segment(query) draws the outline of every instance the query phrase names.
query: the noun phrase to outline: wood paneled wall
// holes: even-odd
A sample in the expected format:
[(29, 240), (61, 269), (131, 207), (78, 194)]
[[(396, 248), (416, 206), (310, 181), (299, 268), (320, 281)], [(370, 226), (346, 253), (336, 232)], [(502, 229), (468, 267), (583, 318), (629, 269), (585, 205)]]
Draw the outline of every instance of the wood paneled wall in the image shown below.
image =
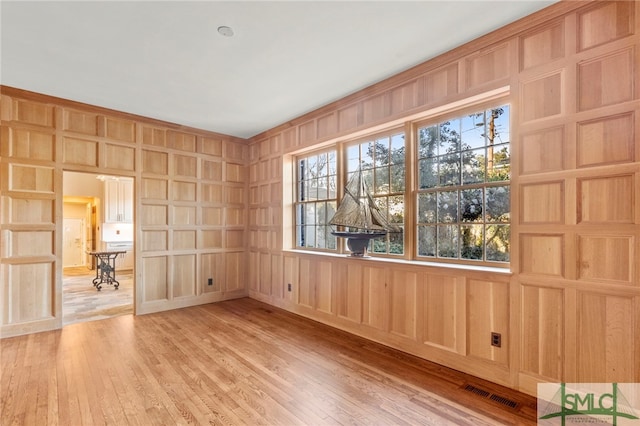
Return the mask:
[[(440, 363), (535, 395), (537, 382), (640, 382), (640, 146), (638, 134), (640, 127), (640, 8), (637, 2), (594, 1), (560, 3), (387, 80), (253, 138), (250, 149), (249, 220), (250, 296)], [(508, 91), (512, 117), (512, 256), (511, 274), (372, 259), (357, 259), (289, 250), (293, 242), (291, 221), (292, 159), (294, 154), (436, 111), (500, 89)], [(500, 349), (490, 344), (490, 332), (502, 333)]]
[[(248, 143), (244, 140), (169, 124), (2, 86), (0, 101), (1, 134), (0, 165), (1, 238), (0, 259), (0, 332), (2, 337), (58, 328), (62, 325), (62, 242), (63, 170), (127, 176), (135, 178), (135, 311), (139, 314), (246, 296), (245, 282), (248, 169)], [(213, 285), (208, 285), (208, 278), (213, 278)]]

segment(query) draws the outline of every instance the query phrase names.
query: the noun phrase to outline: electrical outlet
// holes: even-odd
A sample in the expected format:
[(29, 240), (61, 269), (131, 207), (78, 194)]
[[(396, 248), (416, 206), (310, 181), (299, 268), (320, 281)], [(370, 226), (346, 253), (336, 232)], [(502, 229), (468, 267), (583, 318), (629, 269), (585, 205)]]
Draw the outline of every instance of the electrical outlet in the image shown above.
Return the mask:
[(293, 284), (289, 283), (288, 282), (287, 287), (288, 292), (291, 292), (292, 290), (292, 285)]
[(213, 284), (213, 278), (208, 278), (208, 283), (207, 281), (208, 286), (212, 286)]
[(491, 345), (497, 347), (501, 347), (501, 335), (500, 333), (492, 332), (491, 335)]

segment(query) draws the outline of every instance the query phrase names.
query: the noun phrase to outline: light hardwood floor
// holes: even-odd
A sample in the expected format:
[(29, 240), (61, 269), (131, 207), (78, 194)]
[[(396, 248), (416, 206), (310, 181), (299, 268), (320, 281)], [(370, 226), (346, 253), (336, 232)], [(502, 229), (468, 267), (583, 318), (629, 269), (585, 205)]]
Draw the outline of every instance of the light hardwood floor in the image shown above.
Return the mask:
[[(535, 424), (535, 399), (351, 335), (248, 298), (141, 316), (130, 315), (66, 326), (62, 330), (1, 339), (0, 425), (101, 425), (172, 425), (176, 424), (263, 425), (454, 425)], [(500, 402), (503, 396), (516, 407)]]
[(133, 270), (117, 271), (116, 277), (120, 284), (117, 291), (113, 285), (103, 284), (101, 291), (97, 291), (92, 281), (96, 276), (96, 272), (83, 267), (64, 268), (63, 275), (63, 325), (68, 325), (73, 323), (105, 319), (121, 315), (133, 314)]

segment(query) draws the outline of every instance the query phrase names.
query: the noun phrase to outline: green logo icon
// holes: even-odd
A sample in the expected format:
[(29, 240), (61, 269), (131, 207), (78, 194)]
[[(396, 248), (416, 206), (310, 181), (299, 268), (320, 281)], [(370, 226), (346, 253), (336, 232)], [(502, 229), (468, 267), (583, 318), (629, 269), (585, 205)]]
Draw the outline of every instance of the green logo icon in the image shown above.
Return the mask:
[[(573, 423), (608, 424), (616, 426), (624, 419), (627, 425), (629, 421), (640, 420), (634, 408), (620, 389), (618, 383), (606, 384), (578, 384), (570, 387), (565, 383), (561, 383), (552, 398), (540, 401), (540, 386), (549, 384), (540, 384), (538, 390), (538, 417), (539, 421), (552, 419), (559, 420), (561, 425), (565, 426), (567, 422)], [(540, 405), (546, 400), (547, 405)], [(540, 421), (539, 424), (549, 424)], [(640, 426), (640, 421), (636, 422)]]

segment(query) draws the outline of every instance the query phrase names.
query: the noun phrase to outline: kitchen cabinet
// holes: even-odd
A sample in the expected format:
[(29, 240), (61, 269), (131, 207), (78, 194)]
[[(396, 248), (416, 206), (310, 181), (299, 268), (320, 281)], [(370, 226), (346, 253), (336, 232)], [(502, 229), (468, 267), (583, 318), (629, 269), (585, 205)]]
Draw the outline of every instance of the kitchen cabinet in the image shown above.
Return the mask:
[(120, 178), (118, 179), (111, 179), (105, 180), (105, 192), (104, 207), (105, 213), (104, 222), (109, 223), (133, 223), (133, 180), (128, 178)]

